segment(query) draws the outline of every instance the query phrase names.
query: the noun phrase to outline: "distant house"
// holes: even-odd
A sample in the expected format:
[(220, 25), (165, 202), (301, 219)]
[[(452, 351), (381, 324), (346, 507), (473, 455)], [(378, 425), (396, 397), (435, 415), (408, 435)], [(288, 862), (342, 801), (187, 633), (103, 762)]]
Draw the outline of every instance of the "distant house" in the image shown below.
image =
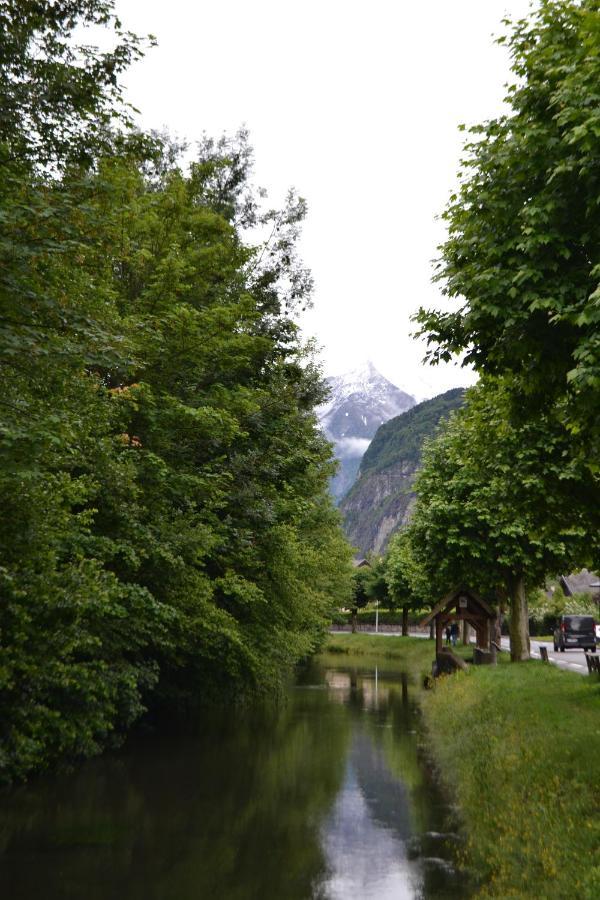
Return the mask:
[(574, 595), (583, 593), (590, 594), (596, 602), (600, 600), (600, 577), (599, 575), (584, 568), (579, 572), (568, 575), (564, 575), (560, 576), (559, 581), (565, 596), (569, 597)]
[(353, 559), (352, 564), (354, 568), (358, 568), (371, 567), (371, 566), (368, 560), (363, 558)]

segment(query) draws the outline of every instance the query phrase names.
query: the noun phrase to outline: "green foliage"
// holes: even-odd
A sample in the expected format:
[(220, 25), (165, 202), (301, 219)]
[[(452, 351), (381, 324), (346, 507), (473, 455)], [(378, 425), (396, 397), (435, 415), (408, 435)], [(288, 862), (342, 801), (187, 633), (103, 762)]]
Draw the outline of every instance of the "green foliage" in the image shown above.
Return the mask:
[(370, 558), (370, 576), (367, 583), (367, 593), (370, 600), (375, 601), (381, 604), (389, 603), (390, 599), (388, 584), (386, 576), (386, 561), (384, 557), (374, 556)]
[[(171, 711), (214, 696), (243, 696), (279, 686), (284, 671), (318, 645), (332, 605), (342, 605), (350, 595), (350, 552), (329, 499), (330, 449), (319, 432), (313, 410), (325, 392), (309, 348), (302, 346), (293, 311), (310, 300), (311, 279), (297, 258), (295, 246), (306, 205), (291, 193), (283, 210), (262, 210), (249, 182), (252, 157), (245, 134), (202, 145), (188, 173), (179, 169), (176, 147), (157, 137), (150, 141), (106, 133), (106, 117), (119, 114), (116, 75), (131, 56), (134, 39), (114, 62), (84, 54), (83, 73), (73, 63), (69, 37), (77, 24), (111, 20), (111, 3), (92, 2), (42, 7), (38, 4), (4, 5), (2, 40), (26, 55), (1, 69), (3, 90), (16, 97), (2, 147), (12, 156), (0, 188), (0, 305), (3, 329), (0, 345), (0, 574), (2, 601), (0, 609), (0, 778), (10, 779), (64, 758), (92, 754), (124, 732), (150, 702)], [(36, 84), (47, 77), (46, 64), (52, 69), (47, 105), (36, 106)], [(244, 227), (269, 234), (263, 243), (246, 242)], [(24, 111), (32, 107), (38, 116), (33, 128)], [(87, 65), (99, 74), (92, 86)], [(70, 88), (52, 93), (55, 82)]]
[(370, 599), (370, 589), (372, 574), (368, 567), (355, 569), (353, 573), (353, 582), (351, 604), (354, 609), (360, 609), (365, 607), (368, 603)]
[(354, 569), (353, 574), (353, 589), (352, 604), (355, 609), (362, 609), (370, 602), (388, 603), (389, 598), (388, 586), (385, 575), (385, 560), (381, 557), (371, 557), (369, 565)]
[[(418, 503), (409, 529), (411, 549), (418, 565), (448, 588), (465, 582), (490, 595), (498, 591), (510, 593), (513, 581), (522, 578), (531, 586), (543, 583), (548, 573), (573, 570), (589, 552), (588, 525), (598, 499), (599, 481), (590, 477), (585, 464), (569, 457), (569, 438), (561, 421), (549, 414), (524, 422), (512, 419), (510, 384), (488, 381), (469, 391), (467, 406), (456, 414), (444, 432), (426, 448), (423, 468), (417, 480)], [(573, 513), (564, 515), (569, 502)]]
[[(144, 42), (131, 32), (124, 31), (115, 14), (113, 0), (63, 0), (50, 4), (41, 4), (35, 0), (4, 0), (0, 9), (0, 109), (0, 150), (4, 163), (32, 165), (36, 168), (61, 169), (70, 162), (93, 161), (100, 146), (106, 149), (116, 137), (111, 132), (117, 118), (122, 124), (131, 126), (129, 111), (123, 101), (119, 77), (128, 66), (142, 55)], [(114, 47), (103, 52), (89, 43), (76, 42), (77, 27), (101, 28), (112, 37)]]
[(443, 215), (448, 229), (436, 275), (448, 297), (457, 302), (451, 311), (420, 310), (416, 318), (432, 347), (428, 356), (433, 363), (460, 354), (485, 376), (502, 380), (502, 409), (479, 407), (483, 428), (473, 430), (464, 418), (466, 450), (455, 433), (431, 452), (428, 473), (420, 485), (421, 498), (429, 497), (430, 511), (419, 518), (420, 540), (441, 549), (433, 554), (449, 580), (474, 578), (476, 584), (524, 598), (523, 579), (532, 587), (551, 574), (598, 560), (598, 471), (600, 356), (599, 258), (600, 220), (597, 199), (600, 170), (596, 144), (600, 129), (596, 88), (600, 77), (598, 0), (542, 0), (528, 18), (512, 23), (507, 37), (516, 83), (508, 87), (506, 115), (470, 129), (457, 190)]
[(545, 591), (539, 590), (529, 597), (529, 605), (531, 618), (537, 622), (547, 621), (555, 623), (556, 618), (564, 614), (598, 616), (598, 605), (589, 593), (581, 593), (567, 597), (559, 586), (549, 596)]
[(419, 565), (413, 551), (410, 534), (407, 530), (402, 530), (395, 535), (390, 543), (386, 557), (385, 574), (388, 585), (390, 597), (396, 607), (400, 606), (412, 609), (422, 609), (432, 605), (436, 602), (435, 585), (428, 577), (423, 567)]
[(451, 312), (421, 310), (416, 318), (433, 346), (429, 357), (435, 362), (465, 351), (465, 362), (488, 374), (511, 373), (517, 380), (520, 395), (530, 411), (550, 397), (565, 397), (564, 413), (574, 434), (580, 433), (590, 464), (597, 468), (598, 392), (600, 387), (599, 270), (600, 209), (596, 201), (600, 176), (597, 140), (600, 133), (597, 88), (600, 77), (600, 37), (597, 0), (542, 0), (529, 18), (512, 23), (508, 35), (502, 39), (510, 51), (515, 82), (507, 91), (508, 113), (470, 129), (460, 176), (460, 187), (443, 214), (449, 231), (436, 273), (447, 295), (458, 303)]

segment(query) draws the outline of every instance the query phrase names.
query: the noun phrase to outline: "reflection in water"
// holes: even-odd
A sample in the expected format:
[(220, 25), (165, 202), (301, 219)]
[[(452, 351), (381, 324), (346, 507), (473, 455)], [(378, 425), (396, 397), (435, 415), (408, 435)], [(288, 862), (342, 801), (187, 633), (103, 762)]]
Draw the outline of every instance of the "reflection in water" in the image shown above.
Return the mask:
[(414, 864), (407, 861), (406, 840), (411, 836), (406, 791), (401, 783), (391, 778), (374, 744), (364, 736), (357, 736), (353, 741), (343, 786), (332, 813), (323, 827), (323, 841), (332, 873), (324, 885), (324, 895), (333, 899), (353, 897), (402, 900), (415, 897), (418, 879)]
[(452, 866), (457, 837), (449, 829), (449, 813), (430, 774), (417, 753), (417, 713), (409, 698), (408, 676), (353, 669), (335, 669), (325, 670), (324, 675), (332, 700), (347, 707), (354, 718), (344, 781), (332, 812), (325, 822), (322, 831), (329, 872), (318, 896), (339, 900), (357, 897), (376, 900), (408, 898), (454, 898), (470, 896), (469, 887)]
[(74, 774), (44, 779), (0, 797), (0, 896), (16, 900), (123, 900), (312, 900), (467, 897), (451, 868), (452, 844), (444, 840), (448, 815), (417, 754), (414, 716), (406, 677), (367, 673), (340, 667), (324, 670), (314, 667), (306, 672), (284, 708), (242, 715), (237, 711), (206, 716), (201, 735), (193, 738), (149, 739), (130, 745), (123, 753), (89, 762)]

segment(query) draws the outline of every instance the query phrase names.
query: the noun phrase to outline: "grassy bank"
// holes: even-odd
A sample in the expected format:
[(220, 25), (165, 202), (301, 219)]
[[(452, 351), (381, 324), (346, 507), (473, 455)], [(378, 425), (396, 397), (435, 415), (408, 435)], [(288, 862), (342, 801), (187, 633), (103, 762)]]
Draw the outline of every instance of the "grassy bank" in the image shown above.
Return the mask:
[(483, 667), (439, 682), (434, 691), (423, 694), (423, 709), (435, 761), (461, 809), (467, 837), (466, 863), (481, 875), (481, 897), (558, 898), (597, 898), (600, 876), (600, 683), (536, 662), (488, 669)]
[(319, 656), (320, 661), (326, 665), (346, 665), (360, 669), (373, 669), (377, 666), (380, 671), (396, 672), (401, 671), (406, 672), (411, 677), (411, 681), (416, 684), (421, 682), (426, 673), (430, 672), (433, 655), (432, 642), (416, 638), (403, 638), (398, 635), (381, 635), (377, 636), (361, 633), (354, 634), (341, 632), (330, 635)]
[[(395, 668), (414, 673), (430, 674), (435, 652), (433, 642), (426, 639), (393, 635), (375, 635), (339, 632), (330, 634), (322, 651), (323, 656), (341, 655), (353, 660), (363, 662), (372, 661), (395, 664)], [(472, 657), (472, 648), (459, 645), (454, 649), (458, 655), (468, 659)]]
[(382, 659), (394, 659), (411, 665), (416, 664), (430, 665), (433, 657), (433, 646), (431, 642), (420, 638), (404, 637), (397, 635), (372, 635), (361, 633), (338, 632), (330, 634), (321, 652), (326, 653), (342, 654), (353, 657), (378, 657)]

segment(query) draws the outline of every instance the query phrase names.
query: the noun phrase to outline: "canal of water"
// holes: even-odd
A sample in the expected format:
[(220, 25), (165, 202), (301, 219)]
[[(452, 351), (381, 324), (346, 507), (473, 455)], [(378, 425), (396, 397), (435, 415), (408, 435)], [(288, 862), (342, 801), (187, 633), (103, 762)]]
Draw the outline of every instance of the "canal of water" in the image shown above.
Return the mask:
[(302, 672), (287, 701), (275, 709), (211, 713), (204, 718), (199, 736), (135, 739), (122, 752), (90, 761), (73, 773), (44, 778), (0, 796), (0, 897), (14, 900), (272, 900), (390, 900), (469, 897), (469, 888), (453, 867), (458, 845), (451, 814), (418, 748), (418, 716), (407, 675), (334, 664), (313, 664)]

